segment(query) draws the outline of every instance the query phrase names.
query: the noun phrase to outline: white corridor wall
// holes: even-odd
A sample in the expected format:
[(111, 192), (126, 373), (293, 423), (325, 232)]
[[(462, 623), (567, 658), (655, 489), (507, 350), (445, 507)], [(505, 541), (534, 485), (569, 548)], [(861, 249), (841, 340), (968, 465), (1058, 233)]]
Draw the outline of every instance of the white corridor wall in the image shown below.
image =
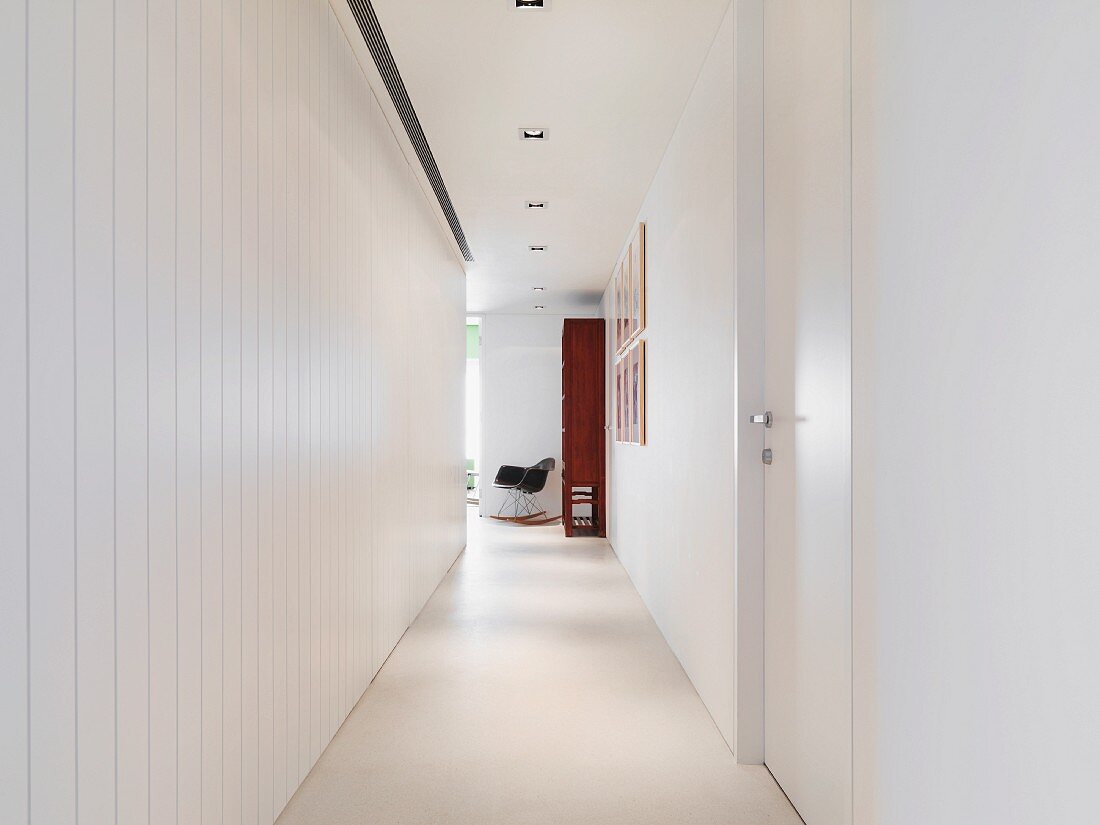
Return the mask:
[(1098, 821), (1094, 779), (1100, 772), (1100, 600), (1100, 380), (1099, 278), (1100, 244), (1100, 4), (1075, 0), (1016, 0), (1012, 3), (854, 0), (852, 5), (853, 129), (853, 261), (855, 814), (858, 825), (1020, 825)]
[(270, 823), (275, 819), (464, 544), (462, 415), (464, 276), (331, 8), (325, 0), (89, 0), (3, 3), (0, 15), (0, 624), (0, 822), (13, 823), (142, 823)]
[[(637, 218), (646, 223), (647, 265), (646, 390), (646, 446), (611, 445), (609, 541), (730, 747), (735, 748), (736, 657), (738, 653), (735, 537), (738, 487), (736, 362), (738, 357), (738, 254), (744, 254), (736, 230), (735, 9), (731, 3)], [(759, 736), (737, 754), (746, 761), (761, 761)], [(609, 285), (600, 308), (612, 333), (612, 290)], [(614, 385), (609, 381), (608, 403), (614, 405)]]

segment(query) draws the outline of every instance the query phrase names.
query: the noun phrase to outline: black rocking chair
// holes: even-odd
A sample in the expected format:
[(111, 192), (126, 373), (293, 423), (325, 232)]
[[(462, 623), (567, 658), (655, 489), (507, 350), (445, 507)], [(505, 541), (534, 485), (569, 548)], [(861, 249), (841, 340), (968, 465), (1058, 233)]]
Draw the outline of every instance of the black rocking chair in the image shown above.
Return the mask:
[[(493, 483), (494, 488), (505, 490), (507, 497), (493, 519), (529, 525), (548, 524), (558, 520), (560, 516), (546, 517), (546, 511), (538, 498), (538, 493), (544, 489), (550, 473), (556, 466), (554, 458), (547, 458), (530, 467), (521, 467), (510, 465), (501, 465)], [(503, 515), (505, 510), (510, 508), (512, 515)]]

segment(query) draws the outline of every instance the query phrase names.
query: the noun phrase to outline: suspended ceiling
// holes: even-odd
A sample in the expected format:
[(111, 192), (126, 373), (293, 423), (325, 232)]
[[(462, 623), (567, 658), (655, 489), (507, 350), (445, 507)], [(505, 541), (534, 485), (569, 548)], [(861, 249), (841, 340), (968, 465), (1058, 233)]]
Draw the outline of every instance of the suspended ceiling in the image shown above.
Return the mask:
[[(468, 266), (468, 311), (476, 313), (504, 312), (582, 314), (593, 312), (726, 10), (729, 0), (551, 0), (548, 11), (515, 10), (513, 0), (373, 0), (373, 4), (476, 261)], [(550, 139), (540, 142), (519, 140), (520, 127), (547, 127)], [(527, 201), (548, 201), (546, 210), (526, 209)], [(532, 252), (530, 245), (546, 245), (546, 251)]]

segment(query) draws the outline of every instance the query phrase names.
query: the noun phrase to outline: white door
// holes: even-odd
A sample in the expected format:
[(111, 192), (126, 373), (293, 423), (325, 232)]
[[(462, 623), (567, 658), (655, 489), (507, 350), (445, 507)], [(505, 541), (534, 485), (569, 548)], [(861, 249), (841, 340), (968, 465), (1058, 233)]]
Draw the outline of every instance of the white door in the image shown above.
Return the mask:
[(766, 0), (764, 49), (765, 397), (773, 420), (764, 437), (773, 462), (765, 468), (765, 762), (808, 825), (848, 825), (851, 821), (851, 370), (850, 135), (849, 0)]

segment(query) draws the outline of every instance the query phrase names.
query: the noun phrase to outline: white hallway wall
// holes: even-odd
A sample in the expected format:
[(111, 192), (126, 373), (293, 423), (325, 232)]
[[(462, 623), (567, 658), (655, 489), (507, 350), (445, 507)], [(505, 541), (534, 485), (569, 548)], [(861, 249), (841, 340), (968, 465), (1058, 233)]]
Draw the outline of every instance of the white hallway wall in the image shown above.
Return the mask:
[(853, 1), (854, 503), (856, 822), (880, 825), (1095, 822), (1095, 778), (1100, 772), (1100, 669), (1096, 633), (1100, 623), (1100, 427), (1100, 334), (1098, 330), (1100, 235), (1100, 111), (1093, 103), (1100, 94), (1100, 5), (1072, 0), (954, 3), (943, 0)]
[[(1096, 39), (1100, 10), (1090, 3), (965, 4), (855, 0), (852, 5), (853, 485), (853, 725), (854, 821), (860, 824), (1086, 821), (1093, 815), (1092, 779), (1099, 769), (1100, 659), (1094, 653), (1100, 569), (1096, 550), (1100, 385), (1092, 378), (1100, 353), (1093, 308), (1100, 302), (1094, 263), (1100, 257), (1098, 115), (1090, 101), (1100, 84)], [(746, 436), (739, 451), (726, 432), (760, 406), (732, 392), (745, 390), (745, 291), (742, 194), (752, 188), (731, 135), (745, 143), (740, 104), (760, 79), (714, 68), (728, 48), (740, 68), (743, 42), (735, 30), (736, 48), (720, 35), (641, 212), (649, 244), (648, 447), (613, 447), (611, 542), (724, 734), (743, 744), (731, 710), (748, 692), (733, 680), (733, 592), (723, 589), (745, 557), (731, 509), (732, 461), (757, 453)], [(717, 467), (709, 490), (692, 470)], [(750, 13), (754, 2), (737, 0), (734, 14)], [(746, 648), (739, 628), (736, 656)]]
[[(737, 245), (734, 241), (735, 204), (734, 9), (730, 6), (637, 218), (647, 224), (647, 363), (647, 446), (611, 445), (609, 539), (646, 604), (732, 749), (735, 743), (735, 501), (737, 492), (735, 358)], [(600, 308), (612, 333), (612, 294), (609, 286)], [(613, 405), (614, 387), (610, 381), (608, 397)]]
[(464, 278), (328, 4), (322, 0), (91, 0), (79, 3), (5, 3), (0, 17), (0, 383), (0, 822), (50, 824), (118, 822), (272, 823), (464, 543), (462, 422)]
[(506, 499), (506, 492), (492, 488), (492, 480), (502, 464), (532, 464), (546, 457), (553, 457), (558, 465), (539, 497), (550, 515), (561, 514), (561, 340), (563, 316), (493, 314), (482, 317), (481, 380), (482, 439), (481, 460), (482, 467), (480, 513), (484, 518), (496, 514)]

